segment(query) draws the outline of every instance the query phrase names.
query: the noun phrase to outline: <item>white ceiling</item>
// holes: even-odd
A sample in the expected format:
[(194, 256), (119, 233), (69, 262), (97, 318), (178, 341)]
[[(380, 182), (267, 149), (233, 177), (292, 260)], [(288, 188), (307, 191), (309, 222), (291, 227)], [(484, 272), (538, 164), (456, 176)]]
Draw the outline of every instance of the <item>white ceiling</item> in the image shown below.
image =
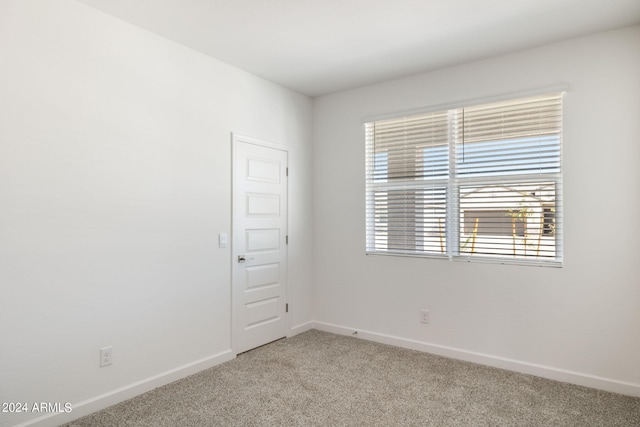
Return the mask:
[(560, 40), (624, 26), (640, 23), (640, 0), (78, 0), (86, 4), (239, 68), (309, 96), (316, 96), (443, 67), (541, 45)]

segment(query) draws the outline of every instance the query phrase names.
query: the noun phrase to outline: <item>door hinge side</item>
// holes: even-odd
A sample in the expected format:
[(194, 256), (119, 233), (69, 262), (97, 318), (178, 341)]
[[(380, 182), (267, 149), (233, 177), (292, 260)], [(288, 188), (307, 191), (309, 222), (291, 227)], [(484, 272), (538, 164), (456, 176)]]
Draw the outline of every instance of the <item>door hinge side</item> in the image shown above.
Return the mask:
[(288, 244), (289, 242), (289, 237), (287, 234), (285, 238), (285, 243)]
[(289, 310), (289, 305), (290, 304), (286, 303), (286, 311), (288, 314)]
[(289, 174), (289, 169), (290, 168), (286, 167), (286, 175), (288, 178)]

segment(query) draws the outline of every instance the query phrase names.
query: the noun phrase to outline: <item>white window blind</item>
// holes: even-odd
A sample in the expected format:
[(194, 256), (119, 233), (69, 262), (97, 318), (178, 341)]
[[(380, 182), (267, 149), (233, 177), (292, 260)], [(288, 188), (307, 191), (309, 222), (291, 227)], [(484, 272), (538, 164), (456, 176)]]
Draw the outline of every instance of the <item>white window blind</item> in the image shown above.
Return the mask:
[(562, 93), (545, 95), (366, 123), (366, 193), (367, 253), (439, 256), (443, 257), (557, 264), (561, 261), (562, 214), (562, 190), (561, 149), (562, 127)]

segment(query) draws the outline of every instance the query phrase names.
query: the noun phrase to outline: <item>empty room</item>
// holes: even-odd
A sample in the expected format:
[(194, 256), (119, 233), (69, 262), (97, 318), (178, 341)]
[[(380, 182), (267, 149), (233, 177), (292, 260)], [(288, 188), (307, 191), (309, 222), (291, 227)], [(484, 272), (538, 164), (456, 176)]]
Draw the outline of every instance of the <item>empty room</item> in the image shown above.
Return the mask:
[(0, 0), (0, 426), (311, 426), (356, 425), (403, 426), (640, 426), (640, 1), (627, 0)]

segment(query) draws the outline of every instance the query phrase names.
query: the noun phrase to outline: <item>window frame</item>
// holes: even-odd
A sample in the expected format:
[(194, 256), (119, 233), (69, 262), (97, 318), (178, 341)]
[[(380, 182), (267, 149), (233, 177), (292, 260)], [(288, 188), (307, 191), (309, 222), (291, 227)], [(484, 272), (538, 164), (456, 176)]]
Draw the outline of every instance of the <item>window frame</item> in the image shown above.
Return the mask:
[[(370, 255), (419, 257), (424, 258), (447, 259), (452, 261), (562, 267), (563, 261), (563, 206), (564, 202), (563, 191), (564, 99), (568, 89), (567, 84), (538, 91), (524, 92), (465, 102), (446, 104), (425, 109), (417, 109), (401, 113), (363, 119), (365, 133), (366, 149), (365, 195), (366, 201), (366, 239), (365, 254)], [(456, 162), (456, 146), (459, 142), (458, 137), (449, 135), (447, 143), (449, 158), (449, 172), (446, 178), (417, 179), (410, 182), (400, 182), (396, 185), (382, 182), (373, 182), (371, 178), (372, 170), (371, 150), (367, 127), (377, 122), (405, 118), (411, 118), (417, 115), (433, 113), (439, 114), (445, 111), (449, 114), (449, 126), (452, 127), (452, 112), (502, 102), (518, 101), (522, 99), (549, 95), (557, 95), (559, 100), (559, 129), (557, 138), (558, 154), (558, 171), (541, 174), (517, 174), (505, 176), (465, 177), (459, 174)], [(540, 201), (540, 209), (539, 238), (548, 237), (549, 221), (553, 221), (553, 257), (527, 256), (527, 240), (523, 238), (524, 257), (516, 256), (514, 232), (514, 257), (492, 254), (465, 254), (461, 249), (461, 241), (463, 222), (461, 192), (473, 185), (481, 189), (502, 186), (510, 182), (514, 188), (523, 188), (528, 184), (537, 184), (541, 189), (547, 184), (553, 186), (553, 214), (549, 220), (549, 202)], [(436, 185), (446, 188), (445, 205), (445, 247), (442, 253), (431, 251), (424, 252), (407, 250), (381, 250), (376, 248), (375, 220), (370, 215), (376, 215), (376, 207), (371, 207), (376, 191), (389, 191), (393, 188), (408, 190), (419, 190), (432, 189)], [(540, 250), (540, 241), (538, 241), (538, 253)]]

